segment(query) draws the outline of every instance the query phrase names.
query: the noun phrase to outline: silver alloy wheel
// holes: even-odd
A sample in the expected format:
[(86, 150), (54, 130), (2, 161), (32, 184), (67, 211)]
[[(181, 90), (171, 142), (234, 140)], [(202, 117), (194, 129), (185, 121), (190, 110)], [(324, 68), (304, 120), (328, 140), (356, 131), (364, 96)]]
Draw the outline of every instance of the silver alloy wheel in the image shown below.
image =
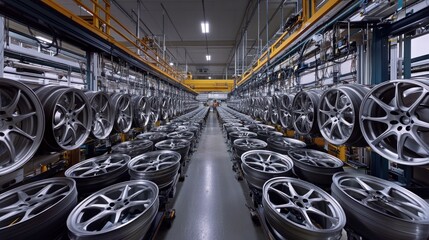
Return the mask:
[(158, 211), (159, 203), (159, 191), (157, 185), (153, 182), (142, 180), (135, 180), (118, 183), (103, 189), (91, 195), (81, 202), (73, 210), (67, 219), (67, 226), (69, 230), (69, 238), (74, 239), (141, 239), (147, 232)]
[(91, 132), (91, 128), (93, 123), (91, 107), (87, 98), (81, 90), (60, 86), (44, 86), (36, 91), (44, 107), (46, 121), (44, 141), (46, 149), (54, 151), (67, 150), (72, 150), (81, 146), (86, 140)]
[(134, 140), (132, 141), (128, 141), (120, 143), (112, 147), (112, 152), (115, 153), (119, 153), (126, 154), (133, 158), (134, 157), (143, 153), (154, 150), (153, 149), (153, 142), (149, 140)]
[(235, 140), (243, 138), (256, 138), (257, 136), (257, 134), (253, 132), (247, 131), (233, 131), (235, 132), (230, 132), (228, 135), (232, 144)]
[(167, 139), (167, 133), (163, 132), (147, 132), (140, 134), (136, 136), (136, 138), (142, 140), (144, 139), (152, 141), (154, 145), (159, 142)]
[[(318, 121), (320, 131), (323, 137), (332, 144), (339, 145), (349, 144), (355, 146), (361, 138), (361, 131), (358, 123), (359, 119), (359, 109), (364, 95), (361, 91), (368, 91), (366, 88), (351, 84), (349, 85), (343, 85), (328, 89), (323, 93), (319, 104)], [(360, 91), (354, 89), (355, 88), (361, 88)]]
[(267, 142), (267, 139), (271, 137), (279, 137), (283, 136), (283, 133), (277, 131), (267, 130), (269, 131), (265, 130), (260, 130), (262, 131), (257, 131), (258, 139), (262, 140), (266, 142)]
[(292, 110), (292, 106), (293, 100), (295, 96), (294, 94), (285, 94), (281, 96), (281, 100), (279, 106), (279, 120), (283, 128), (290, 129), (288, 130), (293, 130), (293, 123)]
[(116, 112), (115, 115), (115, 122), (114, 127), (117, 132), (122, 133), (126, 133), (131, 129), (133, 120), (133, 110), (132, 101), (130, 95), (126, 94), (115, 93), (110, 96), (110, 100), (112, 105)]
[(301, 135), (319, 134), (319, 130), (317, 122), (317, 108), (319, 104), (319, 100), (320, 96), (318, 92), (312, 91), (300, 91), (295, 97), (292, 106), (293, 125), (296, 132)]
[(332, 240), (341, 238), (342, 230), (346, 223), (346, 217), (344, 211), (338, 202), (330, 195), (320, 188), (310, 183), (298, 179), (286, 177), (281, 177), (268, 180), (263, 187), (263, 199), (262, 204), (265, 211), (265, 217), (272, 228), (283, 237), (290, 239), (305, 239), (312, 240), (327, 239)]
[(133, 121), (133, 125), (141, 128), (145, 127), (149, 124), (150, 118), (150, 104), (147, 97), (139, 96), (133, 96), (132, 99), (133, 109), (134, 107), (133, 114), (134, 118)]
[(160, 99), (157, 97), (152, 96), (152, 97), (148, 98), (150, 99), (151, 116), (150, 114), (151, 122), (155, 123), (158, 122), (158, 121), (160, 117)]
[(75, 181), (67, 178), (50, 178), (43, 180), (30, 183), (17, 187), (4, 193), (0, 194), (0, 239), (57, 239), (65, 228), (64, 222), (70, 212), (77, 203), (77, 193)]
[(182, 164), (187, 159), (189, 152), (191, 143), (189, 140), (183, 139), (168, 139), (157, 143), (155, 146), (157, 150), (166, 150), (177, 151), (181, 156), (181, 160)]
[(167, 150), (161, 150), (157, 151), (152, 151), (138, 156), (132, 159), (128, 164), (129, 173), (131, 180), (135, 180), (139, 179), (152, 181), (157, 184), (160, 189), (168, 187), (175, 179), (177, 175), (180, 168), (180, 164), (181, 156), (178, 152)]
[(292, 161), (288, 156), (280, 154), (275, 152), (264, 150), (253, 150), (245, 152), (241, 155), (242, 169), (246, 180), (251, 186), (261, 190), (266, 181), (272, 178), (279, 177), (288, 177), (293, 175), (292, 169), (294, 165)]
[(277, 136), (273, 137), (269, 137), (267, 140), (268, 146), (269, 149), (282, 154), (288, 154), (288, 151), (294, 149), (300, 148), (304, 148), (306, 147), (306, 143), (296, 139), (284, 137), (282, 136)]
[(177, 131), (168, 134), (167, 137), (171, 139), (185, 139), (190, 141), (194, 139), (195, 136), (193, 132), (187, 131)]
[(333, 183), (331, 188), (332, 196), (336, 198), (345, 210), (347, 217), (347, 222), (348, 226), (361, 236), (368, 239), (427, 239), (429, 236), (429, 204), (424, 200), (410, 191), (389, 181), (367, 175), (344, 172), (333, 175)]
[(0, 176), (10, 173), (23, 166), (26, 162), (32, 158), (38, 149), (42, 141), (45, 128), (45, 118), (42, 104), (34, 92), (26, 85), (18, 81), (0, 78)]
[(429, 164), (429, 84), (427, 80), (394, 80), (377, 85), (364, 97), (360, 110), (360, 124), (364, 137), (372, 149), (383, 157), (391, 161), (401, 164), (414, 166)]
[(91, 106), (93, 119), (92, 130), (91, 132), (94, 137), (98, 139), (105, 139), (109, 136), (113, 129), (113, 124), (115, 117), (115, 111), (111, 105), (109, 98), (107, 94), (102, 92), (86, 92), (85, 94), (87, 97)]
[(339, 159), (329, 154), (315, 150), (302, 148), (300, 149), (294, 149), (289, 151), (288, 154), (294, 162), (294, 171), (296, 175), (302, 179), (317, 185), (325, 187), (330, 185), (332, 182), (332, 177), (335, 173), (343, 171), (343, 167), (344, 163)]
[(240, 163), (241, 163), (241, 156), (246, 152), (252, 150), (261, 150), (266, 148), (267, 147), (267, 143), (261, 140), (254, 138), (241, 138), (234, 140), (232, 145), (234, 154), (234, 159)]
[(110, 185), (121, 179), (126, 173), (127, 169), (127, 165), (131, 158), (131, 157), (125, 154), (114, 153), (112, 154), (104, 155), (88, 159), (78, 163), (72, 166), (65, 171), (65, 176), (74, 179), (76, 182), (79, 194), (86, 193), (92, 193)]

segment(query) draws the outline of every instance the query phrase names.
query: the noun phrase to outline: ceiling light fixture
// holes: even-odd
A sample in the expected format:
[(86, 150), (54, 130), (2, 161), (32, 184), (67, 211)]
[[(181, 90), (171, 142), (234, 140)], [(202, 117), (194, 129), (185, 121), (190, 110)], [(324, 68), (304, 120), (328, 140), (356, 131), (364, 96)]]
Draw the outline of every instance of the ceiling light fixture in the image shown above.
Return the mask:
[(202, 33), (206, 34), (209, 33), (209, 23), (207, 22), (201, 22), (201, 25)]
[(170, 66), (174, 66), (174, 63), (172, 62), (169, 63)]
[(210, 76), (207, 78), (210, 80), (213, 78)]
[(206, 60), (209, 61), (211, 60), (211, 55), (206, 55)]

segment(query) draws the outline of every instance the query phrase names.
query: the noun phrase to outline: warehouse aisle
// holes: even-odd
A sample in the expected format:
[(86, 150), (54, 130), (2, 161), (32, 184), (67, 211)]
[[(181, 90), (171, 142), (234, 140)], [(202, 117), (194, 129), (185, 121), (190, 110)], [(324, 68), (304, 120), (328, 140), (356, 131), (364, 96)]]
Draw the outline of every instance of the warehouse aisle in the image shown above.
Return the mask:
[(160, 232), (159, 239), (184, 240), (240, 240), (265, 239), (261, 228), (254, 225), (251, 219), (249, 211), (245, 205), (245, 198), (241, 186), (234, 177), (226, 145), (215, 113), (210, 112), (207, 121), (206, 127), (201, 137), (198, 149), (194, 154), (189, 166), (187, 173), (188, 177), (184, 181), (182, 188), (178, 191), (174, 205), (177, 215), (170, 229)]

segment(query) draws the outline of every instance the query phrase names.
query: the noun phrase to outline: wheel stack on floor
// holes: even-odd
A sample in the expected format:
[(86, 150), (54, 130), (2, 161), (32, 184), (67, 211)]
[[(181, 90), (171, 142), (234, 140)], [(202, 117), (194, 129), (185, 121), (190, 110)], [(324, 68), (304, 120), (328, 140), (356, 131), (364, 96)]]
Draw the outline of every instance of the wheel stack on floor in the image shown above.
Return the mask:
[[(274, 98), (272, 105), (272, 119), (266, 116), (270, 108), (264, 107), (262, 103), (270, 103), (271, 98), (266, 100), (262, 98), (248, 99), (239, 102), (233, 101), (229, 105), (218, 109), (218, 116), (224, 127), (236, 128), (227, 136), (234, 141), (227, 141), (233, 150), (231, 157), (234, 165), (241, 165), (232, 169), (246, 181), (254, 208), (259, 209), (270, 235), (277, 239), (340, 239), (344, 227), (349, 237), (362, 237), (366, 239), (380, 239), (386, 237), (393, 239), (426, 239), (429, 235), (428, 203), (416, 195), (394, 183), (374, 177), (353, 173), (343, 172), (343, 161), (322, 151), (313, 149), (302, 141), (287, 137), (268, 124), (280, 124), (283, 130), (293, 130), (302, 136), (322, 136), (328, 141), (334, 144), (348, 144), (354, 146), (364, 146), (366, 140), (379, 152), (393, 161), (404, 164), (416, 164), (427, 156), (423, 150), (427, 144), (422, 140), (423, 132), (403, 140), (410, 145), (398, 146), (400, 139), (390, 138), (401, 131), (408, 131), (403, 119), (408, 118), (421, 123), (428, 121), (421, 114), (417, 117), (408, 116), (406, 109), (390, 107), (395, 105), (395, 95), (382, 97), (383, 93), (394, 93), (393, 88), (402, 86), (409, 90), (409, 82), (393, 81), (376, 87), (370, 91), (365, 87), (351, 84), (329, 89), (323, 92), (309, 91)], [(420, 92), (415, 97), (402, 95), (403, 104), (422, 113), (424, 107), (413, 107), (405, 98), (415, 99), (424, 95)], [(389, 129), (381, 118), (393, 119), (390, 124), (395, 126), (394, 133), (386, 134)], [(423, 144), (421, 148), (411, 146), (412, 140)], [(420, 82), (415, 82), (416, 89), (426, 89)], [(423, 125), (417, 125), (414, 130), (408, 129), (415, 133)], [(263, 119), (263, 124), (251, 118)], [(405, 94), (403, 89), (395, 94)], [(411, 149), (415, 149), (414, 155), (411, 154)], [(421, 106), (423, 102), (416, 101)], [(318, 113), (317, 106), (321, 109)]]
[[(60, 239), (68, 230), (69, 239), (142, 239), (155, 224), (154, 220), (159, 211), (165, 211), (165, 206), (174, 195), (179, 173), (185, 176), (186, 170), (180, 163), (189, 163), (188, 153), (194, 151), (208, 113), (208, 108), (189, 102), (176, 110), (176, 114), (172, 115), (170, 99), (153, 97), (148, 98), (117, 93), (110, 95), (100, 92), (84, 92), (78, 89), (61, 86), (43, 86), (34, 90), (19, 81), (4, 79), (0, 79), (0, 143), (3, 144), (0, 153), (0, 174), (10, 173), (21, 167), (31, 159), (38, 150), (61, 151), (79, 148), (90, 136), (99, 139), (104, 139), (114, 133), (129, 133), (132, 127), (145, 128), (161, 119), (175, 119), (166, 124), (137, 135), (137, 139), (132, 138), (113, 146), (111, 153), (98, 156), (82, 161), (68, 168), (63, 178), (50, 178), (25, 184), (0, 194), (0, 239)], [(186, 148), (183, 152), (182, 145)]]

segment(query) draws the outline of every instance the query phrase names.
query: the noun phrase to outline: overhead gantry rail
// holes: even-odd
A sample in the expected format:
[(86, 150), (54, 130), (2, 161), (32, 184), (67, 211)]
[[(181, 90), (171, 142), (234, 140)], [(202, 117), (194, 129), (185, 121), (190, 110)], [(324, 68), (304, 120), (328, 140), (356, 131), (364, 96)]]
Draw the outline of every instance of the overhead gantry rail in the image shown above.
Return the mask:
[(48, 32), (53, 30), (58, 34), (59, 32), (62, 38), (66, 38), (73, 42), (83, 44), (95, 51), (103, 51), (128, 62), (136, 67), (146, 71), (189, 92), (195, 94), (197, 93), (182, 82), (187, 76), (174, 68), (155, 50), (145, 41), (139, 38), (110, 13), (111, 9), (110, 1), (106, 0), (98, 1), (94, 0), (86, 1), (87, 3), (77, 0), (71, 1), (90, 15), (83, 17), (76, 14), (59, 2), (54, 0), (29, 1), (23, 0), (11, 0), (9, 1), (3, 1), (4, 5), (0, 7), (0, 14), (28, 25), (39, 28)]
[(353, 1), (335, 0), (328, 0), (316, 11), (316, 0), (302, 0), (303, 11), (299, 19), (291, 26), (261, 55), (253, 66), (245, 72), (243, 74), (237, 84), (238, 87), (251, 78), (253, 75), (258, 73), (269, 61), (278, 57), (287, 49), (310, 32), (312, 28), (314, 28), (316, 23), (320, 24), (324, 17), (328, 17), (328, 14), (332, 12), (334, 9), (338, 10), (342, 6)]
[(206, 92), (224, 92), (228, 93), (231, 92), (234, 87), (234, 80), (230, 79), (194, 79), (190, 80), (184, 80), (184, 83), (194, 90), (199, 93)]

